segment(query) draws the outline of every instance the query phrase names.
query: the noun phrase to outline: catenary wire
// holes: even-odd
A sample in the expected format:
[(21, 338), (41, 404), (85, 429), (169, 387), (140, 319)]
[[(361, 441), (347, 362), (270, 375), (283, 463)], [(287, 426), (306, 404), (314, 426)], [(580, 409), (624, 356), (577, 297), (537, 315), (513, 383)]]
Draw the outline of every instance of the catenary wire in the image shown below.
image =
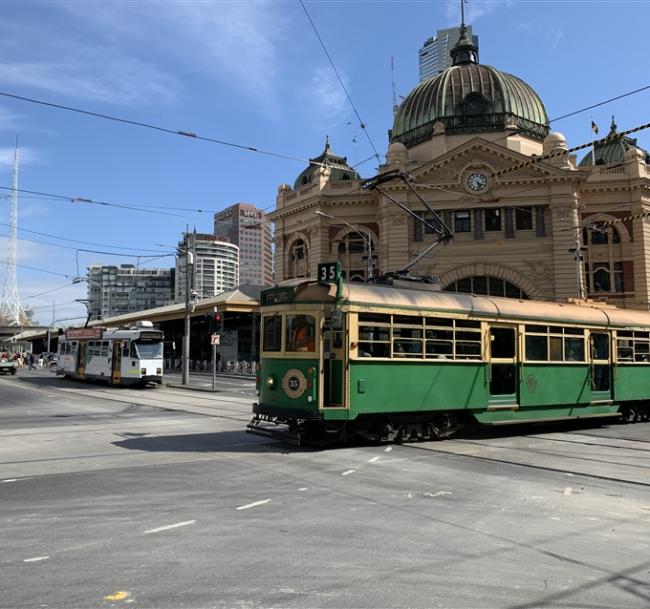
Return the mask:
[(376, 148), (356, 107), (352, 100), (352, 99), (326, 46), (316, 27), (316, 26), (305, 5), (303, 0), (299, 1), (308, 19), (315, 34), (319, 41), (342, 88), (359, 122), (359, 126), (364, 133), (374, 153), (374, 157), (381, 163), (381, 160)]
[(10, 93), (8, 92), (0, 91), (0, 96), (76, 113), (102, 119), (129, 125), (153, 130), (164, 133), (202, 141), (243, 150), (281, 159), (295, 161), (312, 165), (322, 166), (323, 164), (312, 160), (274, 152), (251, 146), (239, 144), (207, 136), (202, 136), (191, 131), (171, 129), (152, 124), (114, 116), (73, 107)]

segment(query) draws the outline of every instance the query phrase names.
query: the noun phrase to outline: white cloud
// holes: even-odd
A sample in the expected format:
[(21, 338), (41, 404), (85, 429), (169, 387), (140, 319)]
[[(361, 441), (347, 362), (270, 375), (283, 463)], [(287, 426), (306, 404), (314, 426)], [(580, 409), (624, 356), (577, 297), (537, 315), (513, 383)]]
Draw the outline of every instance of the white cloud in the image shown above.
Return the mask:
[(200, 72), (202, 77), (209, 77), (252, 98), (268, 113), (278, 113), (278, 70), (281, 62), (278, 54), (279, 42), (285, 39), (287, 11), (279, 10), (278, 4), (269, 2), (166, 2), (94, 4), (65, 2), (59, 5), (61, 9), (91, 30), (97, 37), (111, 39), (119, 38), (136, 44), (140, 49), (144, 46), (159, 53), (166, 63), (182, 63), (185, 68)]
[[(30, 164), (40, 161), (38, 154), (35, 150), (28, 148), (19, 148), (19, 166)], [(13, 166), (14, 160), (14, 147), (0, 147), (0, 169)]]
[(309, 82), (302, 94), (308, 102), (305, 106), (309, 112), (313, 113), (314, 126), (320, 129), (334, 125), (339, 126), (349, 111), (348, 100), (342, 87), (331, 67), (319, 67), (315, 69)]

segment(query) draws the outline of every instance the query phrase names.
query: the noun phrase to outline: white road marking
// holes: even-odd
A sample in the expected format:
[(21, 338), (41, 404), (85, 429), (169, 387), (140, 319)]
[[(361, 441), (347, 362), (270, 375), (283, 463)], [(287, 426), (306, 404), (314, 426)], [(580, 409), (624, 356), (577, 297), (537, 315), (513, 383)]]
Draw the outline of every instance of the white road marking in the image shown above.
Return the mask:
[(3, 479), (5, 480), (1, 480), (0, 483), (8, 483), (17, 481), (17, 479)]
[(436, 497), (441, 496), (452, 495), (453, 493), (449, 491), (446, 491), (442, 490), (435, 493), (424, 493), (424, 496), (431, 497)]
[(564, 495), (568, 495), (567, 496), (572, 494), (572, 488), (570, 487), (566, 487), (564, 490)]
[(342, 473), (341, 475), (344, 476), (350, 475), (350, 474), (355, 472), (357, 470), (351, 469)]
[(565, 472), (566, 477), (567, 476), (572, 477), (575, 475), (573, 473)]
[(388, 446), (385, 448), (385, 452), (391, 452), (392, 450), (392, 446)]
[(49, 556), (38, 556), (40, 557), (35, 557), (22, 560), (24, 561), (22, 562), (28, 563), (32, 562), (36, 562), (46, 560), (50, 558)]
[(301, 492), (303, 492), (308, 490), (308, 487), (303, 487), (298, 489)]
[(155, 533), (172, 529), (193, 524), (197, 521), (195, 519), (190, 521), (186, 521), (170, 525), (160, 527), (153, 529), (147, 530), (143, 533), (147, 534), (151, 533)]
[(265, 504), (271, 501), (271, 499), (266, 499), (264, 500), (258, 501), (248, 504), (241, 506), (239, 506), (235, 509), (239, 510), (243, 510)]
[(379, 458), (379, 456), (375, 456), (368, 460), (368, 463), (372, 463), (376, 462)]

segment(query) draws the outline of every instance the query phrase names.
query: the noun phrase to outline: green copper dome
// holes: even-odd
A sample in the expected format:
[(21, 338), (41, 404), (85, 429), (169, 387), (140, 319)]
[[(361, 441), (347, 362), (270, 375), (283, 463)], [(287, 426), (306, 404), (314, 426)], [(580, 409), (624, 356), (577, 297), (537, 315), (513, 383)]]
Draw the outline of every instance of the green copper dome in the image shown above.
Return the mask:
[(294, 184), (294, 189), (311, 182), (315, 175), (317, 175), (323, 165), (328, 167), (331, 171), (330, 178), (331, 181), (337, 181), (361, 179), (360, 175), (351, 167), (347, 163), (347, 159), (336, 155), (332, 153), (329, 141), (327, 137), (324, 151), (317, 157), (310, 160), (310, 165), (299, 174)]
[(592, 150), (580, 161), (579, 166), (584, 167), (595, 165), (606, 165), (619, 164), (623, 163), (625, 153), (631, 149), (640, 149), (645, 155), (646, 163), (650, 163), (650, 156), (647, 152), (636, 145), (637, 139), (617, 134), (617, 126), (612, 116), (612, 121), (609, 133), (604, 141), (597, 142)]
[(461, 29), (461, 38), (452, 51), (453, 65), (434, 77), (421, 83), (410, 93), (399, 107), (390, 136), (391, 142), (401, 142), (409, 148), (432, 137), (435, 123), (441, 123), (447, 133), (476, 133), (516, 129), (535, 139), (542, 141), (549, 131), (546, 109), (537, 93), (523, 80), (487, 65), (478, 65), (476, 50), (463, 25)]

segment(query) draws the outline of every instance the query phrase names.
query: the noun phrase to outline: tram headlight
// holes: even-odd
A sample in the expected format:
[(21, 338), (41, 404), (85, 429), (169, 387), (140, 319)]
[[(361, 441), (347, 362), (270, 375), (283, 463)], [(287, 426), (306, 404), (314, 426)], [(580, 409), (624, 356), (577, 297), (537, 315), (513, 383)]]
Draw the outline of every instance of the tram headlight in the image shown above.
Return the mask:
[(276, 383), (275, 377), (271, 375), (272, 376), (267, 377), (266, 382), (267, 387), (272, 390), (275, 389)]

